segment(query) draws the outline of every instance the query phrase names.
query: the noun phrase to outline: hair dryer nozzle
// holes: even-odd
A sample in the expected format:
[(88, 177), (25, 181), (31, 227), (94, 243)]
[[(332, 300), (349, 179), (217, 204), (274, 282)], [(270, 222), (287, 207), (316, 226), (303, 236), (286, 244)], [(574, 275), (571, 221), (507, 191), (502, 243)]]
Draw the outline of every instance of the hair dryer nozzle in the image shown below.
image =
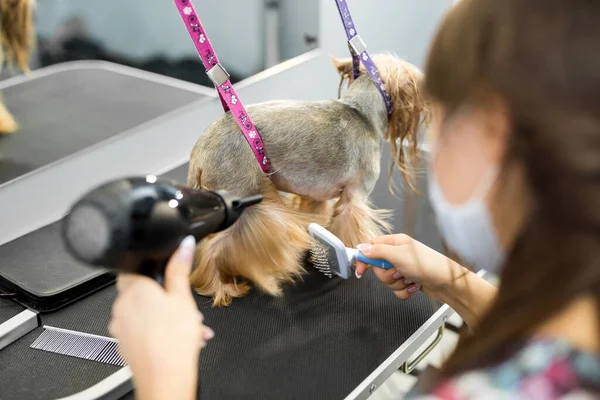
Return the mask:
[(242, 210), (250, 206), (255, 205), (261, 203), (263, 199), (263, 195), (254, 195), (256, 196), (252, 196), (233, 201), (232, 205), (235, 209), (239, 209)]
[(227, 192), (223, 191), (218, 191), (217, 194), (221, 197), (225, 204), (227, 211), (227, 215), (225, 223), (224, 230), (234, 224), (241, 215), (246, 208), (248, 207), (262, 202), (264, 196), (260, 195), (256, 195), (244, 198), (239, 198)]

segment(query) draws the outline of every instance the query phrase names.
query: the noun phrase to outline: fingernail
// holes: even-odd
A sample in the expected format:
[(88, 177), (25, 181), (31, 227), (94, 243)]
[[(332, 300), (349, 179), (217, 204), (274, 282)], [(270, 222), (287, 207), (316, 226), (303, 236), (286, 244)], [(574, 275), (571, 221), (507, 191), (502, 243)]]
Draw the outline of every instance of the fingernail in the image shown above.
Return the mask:
[(359, 279), (363, 276), (359, 274), (357, 269), (356, 271), (355, 269), (355, 275), (357, 279)]
[(177, 259), (183, 262), (189, 262), (193, 259), (196, 243), (194, 236), (189, 235), (185, 238), (180, 244), (177, 254)]
[(411, 285), (413, 282), (407, 279), (405, 279), (404, 282), (406, 285)]
[(397, 273), (396, 271), (393, 275), (393, 279), (396, 280), (400, 279), (402, 276), (402, 274), (401, 273), (397, 271)]
[(372, 246), (369, 244), (359, 244), (357, 247), (357, 249), (363, 253), (367, 253), (371, 250)]
[(416, 285), (414, 285), (408, 288), (408, 293), (412, 294), (417, 292), (420, 288), (420, 286)]
[(211, 328), (205, 327), (204, 328), (204, 338), (205, 340), (209, 340), (213, 338), (214, 338), (215, 334), (213, 330)]

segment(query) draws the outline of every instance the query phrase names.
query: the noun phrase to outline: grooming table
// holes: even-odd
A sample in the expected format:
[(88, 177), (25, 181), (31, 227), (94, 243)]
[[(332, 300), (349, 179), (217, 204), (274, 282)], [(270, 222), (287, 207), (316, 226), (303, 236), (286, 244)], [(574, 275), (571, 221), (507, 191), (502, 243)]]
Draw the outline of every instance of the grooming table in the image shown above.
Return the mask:
[[(329, 279), (310, 269), (305, 279), (296, 285), (287, 288), (282, 298), (273, 298), (254, 292), (241, 299), (236, 299), (230, 307), (213, 309), (209, 299), (196, 297), (206, 322), (218, 334), (201, 353), (199, 395), (200, 399), (314, 399), (365, 398), (406, 361), (443, 323), (452, 312), (447, 306), (440, 306), (421, 294), (406, 302), (400, 301), (370, 273), (360, 279)], [(133, 398), (128, 369), (36, 350), (28, 348), (43, 330), (37, 327), (0, 351), (0, 398), (4, 400), (61, 398), (76, 395), (73, 399), (102, 399)], [(41, 324), (105, 336), (116, 291), (113, 284), (57, 312), (40, 314)], [(0, 303), (0, 323), (25, 310), (10, 300), (2, 299)], [(0, 247), (21, 245), (23, 254), (44, 250), (44, 244), (32, 246), (26, 235)], [(166, 175), (184, 182), (187, 169), (185, 165)], [(58, 246), (47, 257), (53, 260), (70, 257)], [(50, 241), (56, 238), (41, 235), (36, 240)], [(57, 229), (46, 229), (49, 236)]]
[[(207, 323), (218, 335), (201, 354), (199, 399), (278, 398), (351, 399), (365, 398), (406, 361), (437, 331), (452, 312), (447, 306), (436, 304), (421, 294), (407, 302), (400, 302), (370, 274), (359, 280), (330, 280), (313, 271), (294, 287), (288, 287), (283, 298), (266, 297), (254, 292), (223, 309), (211, 309), (209, 299), (196, 297)], [(194, 99), (215, 97), (212, 90), (193, 90), (172, 80), (150, 79), (148, 74), (104, 63), (86, 62), (46, 68), (36, 72), (30, 78), (18, 77), (0, 83), (8, 107), (21, 123), (21, 131), (0, 140), (0, 190), (9, 192), (18, 184), (32, 180), (21, 176), (45, 167), (42, 173), (61, 169), (57, 161), (110, 140), (130, 128), (166, 113)], [(46, 399), (70, 396), (72, 400), (132, 398), (129, 369), (59, 355), (28, 348), (42, 331), (40, 324), (105, 336), (116, 289), (112, 284), (56, 312), (35, 315), (9, 299), (0, 299), (0, 339), (7, 322), (24, 322), (18, 336), (0, 343), (0, 400)], [(56, 245), (57, 222), (0, 246), (0, 265), (32, 264), (36, 260), (55, 265), (70, 262), (62, 247)], [(388, 193), (385, 163), (380, 181), (373, 195), (374, 202), (381, 208), (393, 209), (397, 221), (405, 219), (398, 201)], [(436, 247), (437, 234), (422, 230), (413, 231), (417, 238)], [(183, 165), (166, 175), (182, 182), (186, 180), (187, 165)], [(428, 219), (428, 211), (419, 206), (419, 220)], [(45, 79), (50, 92), (43, 92), (40, 86)], [(396, 224), (395, 231), (405, 231), (404, 227)], [(29, 96), (21, 95), (29, 86)]]
[(0, 135), (0, 185), (109, 139), (119, 134), (199, 99), (213, 97), (215, 93), (208, 88), (190, 84), (183, 84), (177, 80), (106, 62), (71, 62), (34, 71), (29, 77), (20, 76), (0, 82), (0, 90), (5, 105), (18, 121), (20, 128), (14, 135)]
[[(218, 335), (201, 354), (199, 393), (200, 399), (343, 399), (425, 323), (438, 307), (421, 294), (410, 302), (400, 302), (370, 274), (359, 280), (329, 279), (317, 273), (310, 273), (302, 283), (288, 289), (284, 297), (275, 299), (254, 293), (233, 303), (228, 309), (211, 309), (209, 299), (196, 297), (207, 322)], [(0, 352), (0, 399), (40, 399), (61, 398), (84, 390), (119, 371), (117, 367), (36, 350), (28, 348), (43, 329), (37, 328)], [(113, 285), (58, 312), (41, 315), (42, 322), (48, 325), (106, 336), (111, 306), (117, 291)], [(120, 398), (118, 390), (106, 398)], [(129, 389), (127, 382), (120, 390)]]

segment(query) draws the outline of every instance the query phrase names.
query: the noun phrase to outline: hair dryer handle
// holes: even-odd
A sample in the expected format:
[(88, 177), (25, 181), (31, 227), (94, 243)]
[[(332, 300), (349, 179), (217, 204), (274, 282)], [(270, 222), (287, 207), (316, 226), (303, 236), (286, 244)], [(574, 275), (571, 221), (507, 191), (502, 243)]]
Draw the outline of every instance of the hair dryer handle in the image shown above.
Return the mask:
[(160, 285), (164, 287), (165, 279), (165, 274), (169, 259), (161, 260), (160, 259), (146, 260), (143, 261), (138, 272), (143, 275), (148, 277), (156, 281)]

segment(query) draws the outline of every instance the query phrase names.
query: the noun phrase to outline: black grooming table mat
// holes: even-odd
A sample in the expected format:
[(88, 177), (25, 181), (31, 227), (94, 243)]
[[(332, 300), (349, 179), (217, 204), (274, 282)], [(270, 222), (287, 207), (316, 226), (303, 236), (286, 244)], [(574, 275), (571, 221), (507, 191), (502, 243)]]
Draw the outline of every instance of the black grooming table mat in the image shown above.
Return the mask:
[(271, 298), (254, 293), (233, 303), (230, 308), (212, 309), (207, 300), (201, 300), (200, 307), (205, 316), (206, 324), (214, 329), (216, 336), (201, 354), (199, 392), (200, 399), (343, 399), (427, 321), (439, 306), (422, 294), (406, 302), (399, 301), (371, 272), (359, 280), (353, 277), (348, 280), (330, 279), (313, 271), (301, 284), (287, 289), (283, 298)]
[[(438, 306), (422, 294), (406, 302), (400, 301), (370, 273), (359, 280), (330, 279), (312, 271), (296, 286), (288, 287), (283, 297), (273, 298), (254, 292), (241, 299), (236, 299), (230, 307), (213, 309), (209, 299), (196, 297), (207, 324), (215, 330), (216, 336), (201, 353), (199, 399), (343, 399), (429, 318)], [(30, 349), (30, 345), (42, 331), (38, 329), (0, 352), (0, 399), (47, 399), (69, 395), (85, 389), (117, 371), (116, 367)], [(106, 336), (112, 302), (117, 292), (113, 285), (60, 311), (42, 316), (43, 324)]]
[(20, 313), (22, 311), (24, 311), (24, 307), (14, 302), (7, 298), (0, 298), (0, 324), (6, 321)]
[(20, 124), (20, 129), (14, 135), (0, 135), (0, 184), (6, 182), (93, 145), (205, 96), (194, 92), (100, 68), (84, 68), (62, 71), (35, 78), (1, 90), (4, 103)]

